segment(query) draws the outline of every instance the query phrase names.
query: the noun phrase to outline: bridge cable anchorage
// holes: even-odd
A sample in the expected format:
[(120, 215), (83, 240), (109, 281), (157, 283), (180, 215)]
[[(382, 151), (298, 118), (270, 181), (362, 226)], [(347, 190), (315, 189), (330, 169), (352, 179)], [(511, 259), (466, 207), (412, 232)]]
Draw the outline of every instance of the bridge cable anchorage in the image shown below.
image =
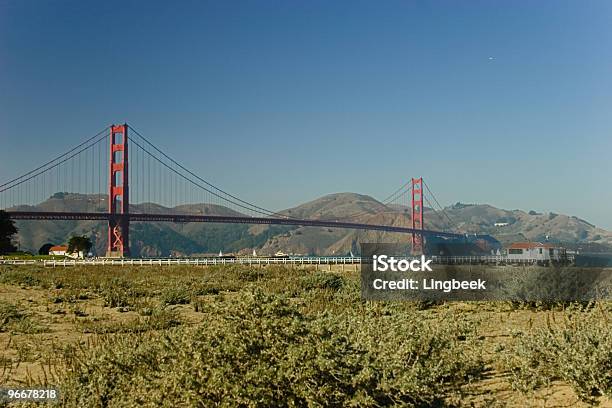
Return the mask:
[[(105, 128), (93, 136), (63, 154), (36, 168), (14, 179), (4, 183), (0, 185), (0, 189), (27, 176), (39, 170), (44, 168), (50, 164), (60, 159), (78, 149), (82, 146), (102, 135), (106, 135), (108, 128), (109, 127), (105, 127)], [(1, 192), (6, 190), (0, 190)]]
[(437, 204), (438, 206), (449, 221), (452, 227), (456, 230), (458, 230), (458, 226), (456, 224), (448, 215), (444, 209), (439, 203), (436, 197), (427, 184), (428, 183), (423, 182), (424, 185), (427, 190)]
[[(260, 207), (254, 204), (241, 199), (219, 188), (205, 180), (189, 170), (169, 156), (152, 143), (135, 129), (131, 125), (127, 125), (131, 130), (147, 144), (178, 167), (201, 182), (223, 194), (241, 203), (251, 207), (249, 210), (261, 214), (265, 214), (271, 216), (276, 216), (288, 218), (297, 218)], [(175, 170), (166, 165), (166, 167), (170, 168), (173, 172), (182, 177), (186, 180), (212, 194), (219, 198), (240, 206), (242, 208), (247, 208), (234, 202), (225, 197), (223, 197), (197, 184)], [(140, 145), (139, 146), (141, 149), (154, 158), (158, 159)], [(165, 165), (162, 161), (158, 160), (161, 163)]]
[[(32, 170), (26, 174), (30, 176), (25, 179), (26, 175), (24, 175), (12, 180), (11, 182), (4, 183), (0, 188), (0, 193), (7, 191), (37, 177), (42, 174), (48, 172), (53, 169), (67, 162), (78, 155), (101, 142), (106, 137), (102, 137), (97, 140), (84, 147), (76, 152), (60, 161), (54, 162), (57, 160), (65, 156), (76, 149), (71, 149), (71, 151), (55, 159), (46, 165), (54, 163), (51, 167), (43, 168), (46, 166), (40, 166), (37, 173), (31, 174), (38, 170)], [(64, 183), (66, 183), (67, 174), (65, 174)], [(67, 172), (66, 167), (63, 171)], [(83, 147), (83, 144), (79, 145)], [(14, 184), (10, 183), (14, 182)], [(8, 185), (8, 187), (4, 187)]]

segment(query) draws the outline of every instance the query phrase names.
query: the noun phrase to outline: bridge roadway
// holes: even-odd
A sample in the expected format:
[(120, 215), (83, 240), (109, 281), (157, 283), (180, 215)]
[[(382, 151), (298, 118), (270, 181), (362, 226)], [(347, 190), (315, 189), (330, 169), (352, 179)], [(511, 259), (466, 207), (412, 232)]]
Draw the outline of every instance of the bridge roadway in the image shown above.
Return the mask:
[[(179, 223), (196, 222), (219, 223), (250, 224), (285, 225), (337, 228), (364, 230), (371, 230), (412, 234), (416, 233), (425, 236), (435, 236), (449, 238), (462, 238), (466, 235), (447, 232), (415, 229), (407, 227), (345, 222), (330, 220), (314, 220), (276, 217), (278, 218), (268, 217), (226, 216), (179, 214), (157, 214), (131, 213), (123, 215), (116, 215), (112, 217), (128, 217), (131, 222), (170, 222)], [(108, 221), (111, 215), (107, 213), (85, 212), (72, 212), (6, 211), (12, 220), (89, 220)]]

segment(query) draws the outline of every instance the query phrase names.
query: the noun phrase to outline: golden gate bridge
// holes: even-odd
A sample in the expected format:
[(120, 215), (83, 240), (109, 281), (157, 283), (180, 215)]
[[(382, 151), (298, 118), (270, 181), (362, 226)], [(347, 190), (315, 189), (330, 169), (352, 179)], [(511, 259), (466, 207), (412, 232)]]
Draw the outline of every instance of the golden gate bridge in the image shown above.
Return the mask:
[[(291, 216), (288, 212), (273, 211), (242, 199), (214, 185), (191, 171), (168, 155), (128, 124), (120, 124), (107, 127), (61, 155), (20, 176), (0, 184), (0, 206), (13, 220), (85, 220), (102, 221), (108, 224), (107, 257), (130, 257), (130, 222), (169, 222), (180, 223), (195, 222), (284, 225), (382, 231), (409, 234), (414, 254), (422, 253), (425, 241), (429, 236), (444, 239), (464, 239), (466, 235), (453, 231), (438, 231), (425, 228), (424, 202), (438, 214), (446, 217), (449, 222), (453, 223), (422, 178), (411, 178), (381, 203), (381, 211), (389, 210), (386, 205), (409, 202), (410, 214), (407, 226), (374, 224), (354, 221), (369, 212), (362, 212), (344, 215), (331, 219), (305, 219)], [(82, 194), (84, 203), (77, 209), (71, 210), (51, 208), (43, 202), (51, 196), (69, 194), (68, 192)], [(426, 190), (438, 206), (439, 214), (427, 198)], [(163, 207), (171, 207), (176, 213), (162, 212)]]

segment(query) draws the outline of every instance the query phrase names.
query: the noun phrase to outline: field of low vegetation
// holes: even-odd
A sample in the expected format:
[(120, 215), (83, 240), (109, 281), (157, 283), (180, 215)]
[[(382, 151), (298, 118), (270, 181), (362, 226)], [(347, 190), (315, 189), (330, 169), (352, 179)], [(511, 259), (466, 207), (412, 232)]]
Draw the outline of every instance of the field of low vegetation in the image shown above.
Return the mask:
[(160, 267), (93, 267), (45, 268), (38, 266), (0, 266), (0, 386), (57, 386), (63, 407), (209, 406), (230, 407), (308, 406), (361, 407), (400, 406), (612, 406), (612, 303), (558, 305), (514, 304), (499, 302), (454, 302), (435, 304), (403, 302), (365, 302), (360, 299), (359, 272), (323, 271), (296, 268), (231, 266), (207, 267), (168, 266)]

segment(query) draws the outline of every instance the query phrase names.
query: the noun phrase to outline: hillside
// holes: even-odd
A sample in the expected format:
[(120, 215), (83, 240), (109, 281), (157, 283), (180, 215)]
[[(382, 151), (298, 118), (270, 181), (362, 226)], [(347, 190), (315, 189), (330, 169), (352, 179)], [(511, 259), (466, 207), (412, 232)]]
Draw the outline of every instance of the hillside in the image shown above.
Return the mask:
[[(468, 232), (474, 232), (478, 231), (491, 234), (503, 242), (510, 242), (521, 239), (525, 240), (540, 241), (548, 240), (557, 242), (578, 243), (595, 243), (603, 245), (612, 245), (612, 232), (605, 230), (577, 217), (553, 213), (538, 213), (534, 211), (527, 212), (520, 210), (505, 210), (496, 208), (489, 205), (468, 205), (457, 203), (446, 210), (451, 219), (456, 221), (458, 229)], [(509, 225), (495, 226), (494, 223), (506, 223)]]
[[(176, 256), (224, 252), (250, 253), (255, 248), (259, 254), (273, 254), (278, 251), (300, 254), (344, 255), (356, 250), (360, 242), (406, 242), (410, 238), (405, 234), (325, 228), (227, 224), (188, 223), (183, 224), (161, 223), (133, 223), (131, 233), (132, 252), (135, 257)], [(541, 241), (546, 240), (577, 244), (592, 243), (607, 247), (612, 247), (612, 233), (576, 217), (561, 214), (499, 209), (485, 204), (457, 204), (445, 208), (445, 214), (425, 207), (425, 227), (429, 229), (491, 234), (504, 243), (525, 240)], [(410, 209), (402, 206), (386, 206), (369, 196), (352, 193), (339, 193), (325, 196), (280, 212), (291, 217), (311, 219), (337, 220), (364, 223), (409, 226)], [(96, 254), (104, 254), (106, 243), (106, 227), (104, 223), (89, 221), (44, 221), (40, 222), (18, 221), (21, 249), (35, 251), (45, 243), (65, 243), (70, 236), (78, 234), (90, 236), (94, 242)], [(106, 197), (59, 193), (35, 207), (18, 207), (22, 210), (69, 211), (105, 211)], [(222, 205), (192, 204), (172, 208), (146, 203), (131, 206), (130, 211), (135, 212), (223, 215), (242, 215)]]
[[(259, 233), (253, 233), (249, 231), (250, 226), (237, 224), (190, 223), (178, 224), (157, 222), (149, 223), (134, 222), (131, 226), (131, 245), (132, 255), (145, 257), (174, 256), (237, 251), (243, 248), (261, 247), (272, 235), (285, 233), (290, 227), (277, 226)], [(88, 235), (94, 244), (94, 253), (101, 255), (105, 254), (107, 242), (105, 222), (87, 221), (17, 221), (20, 249), (35, 252), (45, 243), (61, 244), (66, 242), (71, 235)], [(35, 207), (21, 206), (14, 209), (26, 211), (87, 211), (104, 212), (106, 207), (106, 197), (59, 193)], [(241, 214), (223, 206), (204, 204), (183, 205), (173, 208), (169, 208), (155, 204), (145, 203), (130, 206), (130, 212), (195, 214), (236, 216)]]

